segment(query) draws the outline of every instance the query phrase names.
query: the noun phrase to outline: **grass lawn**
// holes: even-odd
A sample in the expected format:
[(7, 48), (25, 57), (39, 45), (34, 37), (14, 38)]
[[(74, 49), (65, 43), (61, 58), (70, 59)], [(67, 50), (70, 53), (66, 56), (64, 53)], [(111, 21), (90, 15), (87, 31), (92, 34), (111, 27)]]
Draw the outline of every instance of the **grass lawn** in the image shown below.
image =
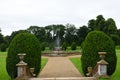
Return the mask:
[(6, 52), (0, 52), (0, 80), (10, 80), (10, 78), (8, 74), (7, 75), (6, 66)]
[[(108, 79), (98, 79), (101, 80), (119, 80), (120, 78), (120, 49), (116, 49), (117, 59), (117, 65), (115, 73)], [(72, 62), (80, 72), (83, 76), (83, 73), (81, 67), (81, 63), (80, 58), (70, 58), (70, 59)]]
[[(8, 74), (7, 75), (6, 66), (6, 53), (8, 52), (0, 52), (0, 80), (10, 80), (10, 78)], [(41, 69), (41, 71), (47, 62), (49, 60), (46, 58), (42, 58), (41, 64), (42, 64)]]
[[(117, 65), (115, 73), (112, 75), (110, 79), (105, 79), (108, 80), (119, 80), (120, 78), (120, 49), (118, 49), (116, 50), (117, 56)], [(106, 80), (104, 79), (99, 79), (102, 80)]]
[(46, 64), (48, 60), (48, 58), (42, 58), (41, 65), (41, 72), (42, 70)]
[(82, 71), (81, 65), (81, 61), (79, 57), (77, 58), (70, 58), (70, 59), (77, 69), (78, 69), (82, 76), (84, 75)]

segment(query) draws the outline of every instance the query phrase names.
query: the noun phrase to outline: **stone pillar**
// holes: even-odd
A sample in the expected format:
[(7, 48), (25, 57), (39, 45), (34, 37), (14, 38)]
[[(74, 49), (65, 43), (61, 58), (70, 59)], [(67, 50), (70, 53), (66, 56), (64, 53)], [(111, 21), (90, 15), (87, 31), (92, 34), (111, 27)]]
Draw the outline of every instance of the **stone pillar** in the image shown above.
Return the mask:
[(98, 75), (103, 76), (107, 76), (107, 66), (109, 63), (104, 60), (106, 52), (98, 52), (98, 53), (100, 56), (101, 59), (98, 63), (97, 61), (98, 67)]
[(22, 53), (18, 54), (18, 55), (20, 59), (20, 61), (17, 65), (16, 63), (17, 69), (17, 77), (20, 78), (18, 77), (22, 78), (26, 77), (26, 73), (27, 75), (26, 71), (27, 63), (26, 63), (22, 60), (25, 58), (23, 57), (27, 54)]

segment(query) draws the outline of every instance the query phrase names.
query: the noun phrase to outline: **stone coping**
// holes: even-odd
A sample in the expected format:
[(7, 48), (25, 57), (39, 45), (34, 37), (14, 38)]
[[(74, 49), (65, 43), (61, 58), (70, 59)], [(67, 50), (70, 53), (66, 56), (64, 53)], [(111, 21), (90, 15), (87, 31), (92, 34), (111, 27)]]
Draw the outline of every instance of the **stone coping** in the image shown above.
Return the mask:
[(28, 80), (98, 80), (94, 77), (58, 77), (54, 78), (32, 78)]

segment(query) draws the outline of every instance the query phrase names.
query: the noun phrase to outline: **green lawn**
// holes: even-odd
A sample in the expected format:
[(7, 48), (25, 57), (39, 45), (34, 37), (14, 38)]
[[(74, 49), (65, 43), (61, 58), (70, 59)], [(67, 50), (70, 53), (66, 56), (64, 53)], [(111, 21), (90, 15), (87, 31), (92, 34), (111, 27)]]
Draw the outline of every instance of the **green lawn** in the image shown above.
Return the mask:
[[(7, 75), (6, 66), (6, 52), (0, 52), (0, 80), (10, 80), (10, 78), (8, 74)], [(42, 58), (42, 60), (41, 64), (42, 64), (41, 69), (41, 71), (47, 62), (49, 60), (46, 58)]]
[(46, 64), (48, 60), (48, 58), (42, 58), (41, 65), (42, 63), (41, 68), (41, 72), (42, 70)]
[[(118, 49), (116, 50), (117, 58), (117, 65), (115, 73), (109, 78), (111, 79), (99, 79), (102, 80), (119, 80), (120, 78), (120, 49)], [(81, 63), (80, 58), (70, 58), (70, 59), (72, 62), (80, 72), (83, 76), (83, 73), (81, 67)]]
[(0, 52), (0, 80), (10, 80), (10, 78), (7, 73), (6, 68), (6, 52), (2, 53), (4, 52)]
[(115, 73), (111, 76), (110, 80), (119, 80), (120, 78), (120, 49), (118, 49), (116, 50), (117, 56), (117, 65)]
[(70, 59), (72, 62), (82, 75), (83, 77), (83, 74), (81, 66), (81, 61), (79, 57), (77, 58), (70, 58)]

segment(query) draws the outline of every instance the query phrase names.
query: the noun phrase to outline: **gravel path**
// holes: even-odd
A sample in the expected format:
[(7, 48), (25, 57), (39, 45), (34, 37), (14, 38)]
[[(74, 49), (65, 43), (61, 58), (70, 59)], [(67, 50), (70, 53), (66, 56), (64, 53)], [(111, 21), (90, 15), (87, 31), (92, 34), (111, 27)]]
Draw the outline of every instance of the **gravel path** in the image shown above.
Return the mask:
[(50, 78), (55, 77), (81, 77), (81, 74), (79, 72), (72, 63), (69, 59), (69, 57), (81, 57), (79, 56), (71, 56), (67, 57), (48, 57), (48, 61), (46, 65), (39, 75), (38, 76), (38, 77), (45, 78), (49, 78), (52, 77)]

